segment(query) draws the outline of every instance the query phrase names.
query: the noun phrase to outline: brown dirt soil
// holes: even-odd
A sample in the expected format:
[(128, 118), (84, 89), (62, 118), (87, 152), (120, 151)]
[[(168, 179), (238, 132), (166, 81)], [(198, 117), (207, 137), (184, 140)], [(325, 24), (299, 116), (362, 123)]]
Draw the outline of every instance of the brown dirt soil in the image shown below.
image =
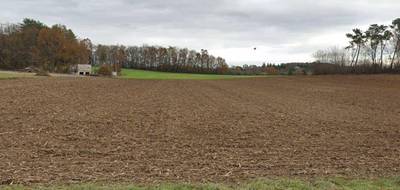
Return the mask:
[(208, 81), (183, 81), (127, 80), (92, 78), (61, 78), (0, 80), (0, 182), (31, 183), (111, 182), (153, 183), (162, 182), (234, 182), (265, 177), (320, 177), (329, 176), (368, 177), (395, 176), (400, 174), (400, 76), (370, 76), (285, 77)]

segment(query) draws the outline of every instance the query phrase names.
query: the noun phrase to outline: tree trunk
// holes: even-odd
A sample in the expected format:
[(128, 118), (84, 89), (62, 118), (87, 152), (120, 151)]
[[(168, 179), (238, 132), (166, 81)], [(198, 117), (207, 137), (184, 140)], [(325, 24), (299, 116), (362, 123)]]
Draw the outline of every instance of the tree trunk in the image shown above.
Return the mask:
[(397, 50), (398, 52), (399, 41), (399, 39), (396, 43), (395, 51), (394, 51), (392, 59), (390, 68), (392, 69), (390, 70), (393, 70), (394, 62), (396, 56)]
[(358, 47), (357, 51), (356, 60), (354, 66), (356, 67), (359, 59), (360, 49), (361, 51), (361, 47), (359, 44)]
[(377, 47), (378, 46), (372, 48), (373, 53), (372, 51), (372, 62), (374, 67), (376, 68), (377, 60), (376, 62), (377, 54)]
[(355, 59), (357, 51), (357, 50), (353, 52), (352, 53), (352, 58), (351, 62), (350, 67), (354, 67), (353, 66)]
[(380, 62), (380, 66), (383, 71), (383, 52), (385, 47), (382, 41), (381, 43), (381, 49)]

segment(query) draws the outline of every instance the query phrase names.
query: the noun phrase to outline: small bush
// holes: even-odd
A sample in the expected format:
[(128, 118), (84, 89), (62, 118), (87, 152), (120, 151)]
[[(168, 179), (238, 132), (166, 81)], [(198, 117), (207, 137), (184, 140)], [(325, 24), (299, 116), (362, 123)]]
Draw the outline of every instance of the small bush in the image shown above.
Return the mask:
[(97, 72), (98, 75), (103, 76), (112, 76), (112, 69), (110, 65), (101, 65)]
[(50, 75), (48, 71), (43, 70), (40, 70), (36, 71), (36, 76), (45, 76), (49, 77)]

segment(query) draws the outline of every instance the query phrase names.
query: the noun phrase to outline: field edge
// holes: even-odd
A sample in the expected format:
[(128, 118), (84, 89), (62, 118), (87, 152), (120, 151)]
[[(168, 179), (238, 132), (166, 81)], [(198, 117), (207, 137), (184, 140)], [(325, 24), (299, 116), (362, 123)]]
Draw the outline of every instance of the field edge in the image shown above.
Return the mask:
[(44, 184), (38, 185), (0, 185), (0, 189), (5, 190), (51, 190), (55, 189), (60, 190), (106, 190), (110, 189), (117, 190), (173, 190), (177, 189), (182, 190), (256, 190), (260, 189), (277, 190), (285, 189), (298, 190), (346, 190), (350, 189), (355, 190), (381, 189), (390, 190), (395, 190), (400, 189), (400, 177), (381, 178), (361, 179), (349, 179), (337, 177), (338, 178), (331, 178), (310, 180), (292, 179), (261, 179), (255, 180), (245, 183), (239, 183), (235, 185), (216, 183), (164, 183), (149, 185), (137, 185), (126, 183), (113, 183), (109, 184), (103, 183), (90, 183), (59, 185), (48, 185)]

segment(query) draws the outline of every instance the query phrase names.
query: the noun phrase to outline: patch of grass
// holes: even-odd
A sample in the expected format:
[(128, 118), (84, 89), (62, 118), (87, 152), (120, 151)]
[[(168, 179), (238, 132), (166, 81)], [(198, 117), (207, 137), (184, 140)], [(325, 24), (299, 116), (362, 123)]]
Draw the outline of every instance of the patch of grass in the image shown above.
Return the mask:
[(311, 181), (297, 180), (286, 180), (282, 179), (272, 180), (259, 180), (245, 184), (233, 186), (213, 184), (204, 184), (200, 185), (192, 184), (166, 184), (147, 186), (125, 185), (107, 185), (87, 184), (60, 186), (34, 186), (30, 187), (20, 186), (0, 186), (0, 189), (7, 190), (400, 190), (400, 178), (382, 179), (360, 180), (348, 180), (337, 178), (333, 179), (328, 179)]
[(122, 76), (119, 78), (130, 79), (141, 79), (162, 80), (207, 80), (228, 79), (248, 78), (253, 77), (261, 77), (259, 76), (245, 76), (227, 75), (205, 74), (199, 74), (179, 73), (159, 72), (153, 71), (149, 71), (130, 69), (122, 69)]
[(12, 75), (7, 73), (0, 73), (0, 79), (7, 79), (14, 78), (16, 77)]
[(0, 71), (0, 80), (3, 79), (11, 79), (27, 77), (32, 77), (36, 74), (32, 73), (24, 73), (8, 71)]
[(382, 179), (360, 180), (348, 180), (340, 178), (333, 178), (331, 179), (317, 180), (313, 181), (291, 180), (263, 180), (250, 183), (238, 189), (241, 190), (250, 190), (254, 189), (271, 190), (282, 190), (286, 189), (297, 190), (396, 190), (400, 189), (400, 179), (396, 178), (388, 179)]

